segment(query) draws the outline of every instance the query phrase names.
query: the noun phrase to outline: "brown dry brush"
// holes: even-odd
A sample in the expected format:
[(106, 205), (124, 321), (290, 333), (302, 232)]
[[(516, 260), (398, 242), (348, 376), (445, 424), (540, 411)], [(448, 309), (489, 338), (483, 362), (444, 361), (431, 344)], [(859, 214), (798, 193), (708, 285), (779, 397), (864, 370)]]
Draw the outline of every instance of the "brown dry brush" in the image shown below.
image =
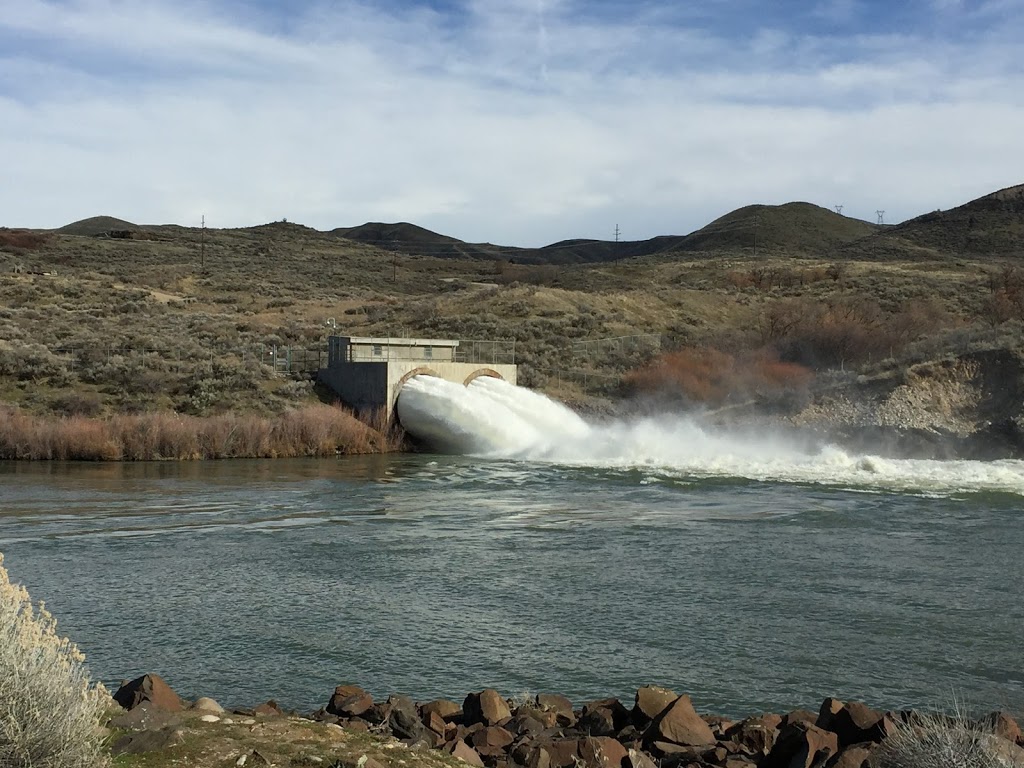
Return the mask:
[(39, 460), (126, 461), (304, 457), (393, 452), (401, 449), (404, 437), (397, 427), (380, 430), (359, 420), (348, 411), (336, 406), (313, 405), (268, 418), (255, 415), (225, 414), (204, 418), (165, 412), (119, 415), (104, 419), (80, 416), (58, 417), (35, 416), (12, 409), (0, 415), (0, 459)]
[(813, 378), (813, 373), (802, 365), (780, 361), (769, 349), (735, 355), (711, 348), (684, 348), (660, 355), (644, 367), (628, 373), (624, 378), (626, 390), (638, 394), (669, 392), (681, 394), (692, 402), (710, 405), (721, 405), (731, 400), (758, 395), (773, 395), (781, 392), (807, 389)]
[(41, 247), (46, 243), (48, 239), (47, 235), (30, 231), (19, 229), (0, 228), (0, 247), (5, 247), (14, 249), (31, 250), (35, 250)]
[(904, 348), (924, 335), (953, 326), (954, 320), (936, 301), (914, 299), (907, 302), (895, 312), (884, 311), (875, 300), (866, 295), (834, 297), (825, 301), (802, 298), (780, 300), (768, 304), (761, 313), (759, 327), (762, 343), (778, 351), (780, 358), (816, 368), (840, 367), (885, 359), (901, 353)]

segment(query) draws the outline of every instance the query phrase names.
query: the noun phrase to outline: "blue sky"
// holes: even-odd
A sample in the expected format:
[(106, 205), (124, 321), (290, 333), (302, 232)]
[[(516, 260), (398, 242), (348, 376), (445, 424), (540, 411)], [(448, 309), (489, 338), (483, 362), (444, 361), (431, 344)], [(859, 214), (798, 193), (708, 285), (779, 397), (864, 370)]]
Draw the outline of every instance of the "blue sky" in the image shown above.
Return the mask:
[(6, 182), (0, 186), (0, 225), (51, 227), (100, 213), (150, 223), (247, 225), (285, 218), (322, 229), (376, 221), (409, 221), (467, 240), (536, 245), (571, 237), (609, 238), (617, 223), (627, 239), (688, 232), (741, 205), (806, 200), (872, 221), (880, 208), (890, 223), (1024, 181), (1024, 56), (1024, 0), (914, 0), (904, 3), (851, 0), (760, 3), (749, 0), (710, 0), (704, 3), (531, 0), (292, 2), (225, 0), (0, 0), (0, 147)]

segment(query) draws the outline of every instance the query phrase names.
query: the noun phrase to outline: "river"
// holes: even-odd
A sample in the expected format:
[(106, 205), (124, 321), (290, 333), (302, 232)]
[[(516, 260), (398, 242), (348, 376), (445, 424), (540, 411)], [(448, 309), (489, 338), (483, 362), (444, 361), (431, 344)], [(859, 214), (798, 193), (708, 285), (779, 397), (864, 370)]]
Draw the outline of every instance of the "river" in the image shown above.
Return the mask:
[(578, 702), (611, 694), (631, 699), (635, 687), (654, 682), (692, 695), (699, 710), (731, 715), (817, 706), (825, 695), (859, 699), (878, 707), (947, 706), (955, 699), (986, 709), (1024, 710), (1024, 532), (1019, 463), (949, 467), (945, 484), (941, 462), (895, 484), (876, 460), (858, 459), (834, 481), (800, 472), (693, 470), (651, 465), (600, 466), (554, 458), (436, 456), (423, 454), (332, 459), (130, 464), (0, 464), (0, 547), (12, 576), (46, 603), (87, 654), (92, 673), (111, 685), (145, 672), (158, 672), (186, 697), (209, 695), (228, 705), (253, 705), (269, 698), (304, 712), (325, 704), (336, 684), (354, 681), (379, 696), (398, 691), (420, 699), (461, 696), (490, 685), (508, 695), (558, 691)]

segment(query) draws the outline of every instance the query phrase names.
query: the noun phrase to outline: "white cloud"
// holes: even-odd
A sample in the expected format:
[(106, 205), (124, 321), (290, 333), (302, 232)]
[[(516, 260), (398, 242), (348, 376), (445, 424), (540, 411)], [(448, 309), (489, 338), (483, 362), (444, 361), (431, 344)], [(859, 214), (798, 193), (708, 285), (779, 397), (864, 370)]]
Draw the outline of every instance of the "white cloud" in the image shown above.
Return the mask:
[(0, 15), (0, 33), (21, 42), (0, 60), (0, 146), (7, 182), (0, 187), (0, 209), (8, 226), (56, 226), (102, 212), (140, 222), (195, 224), (203, 212), (212, 226), (249, 225), (283, 217), (325, 229), (372, 220), (408, 220), (464, 239), (532, 245), (570, 237), (608, 237), (617, 222), (631, 238), (689, 231), (741, 204), (802, 199), (828, 206), (843, 202), (846, 214), (870, 218), (881, 207), (891, 222), (1021, 181), (1011, 163), (1024, 129), (1024, 77), (1003, 42), (918, 41), (913, 36), (817, 38), (780, 29), (737, 40), (653, 22), (661, 12), (649, 6), (628, 22), (580, 18), (569, 2), (475, 0), (459, 24), (433, 11), (391, 15), (350, 2), (291, 17), (284, 34), (269, 19), (242, 22), (212, 5), (75, 0), (68, 4), (26, 0)]

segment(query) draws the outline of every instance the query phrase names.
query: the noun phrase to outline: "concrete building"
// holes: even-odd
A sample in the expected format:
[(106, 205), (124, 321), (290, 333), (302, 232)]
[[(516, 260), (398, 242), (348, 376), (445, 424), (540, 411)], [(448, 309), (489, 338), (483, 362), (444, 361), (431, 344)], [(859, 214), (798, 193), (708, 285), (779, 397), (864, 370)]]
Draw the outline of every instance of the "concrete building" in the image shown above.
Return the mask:
[(513, 384), (517, 382), (514, 342), (493, 341), (467, 341), (414, 338), (331, 336), (328, 341), (328, 367), (319, 371), (319, 380), (336, 393), (344, 404), (363, 415), (381, 411), (390, 419), (402, 386), (409, 378), (418, 375), (432, 375), (460, 384), (467, 384), (479, 376), (492, 376), (503, 379)]

